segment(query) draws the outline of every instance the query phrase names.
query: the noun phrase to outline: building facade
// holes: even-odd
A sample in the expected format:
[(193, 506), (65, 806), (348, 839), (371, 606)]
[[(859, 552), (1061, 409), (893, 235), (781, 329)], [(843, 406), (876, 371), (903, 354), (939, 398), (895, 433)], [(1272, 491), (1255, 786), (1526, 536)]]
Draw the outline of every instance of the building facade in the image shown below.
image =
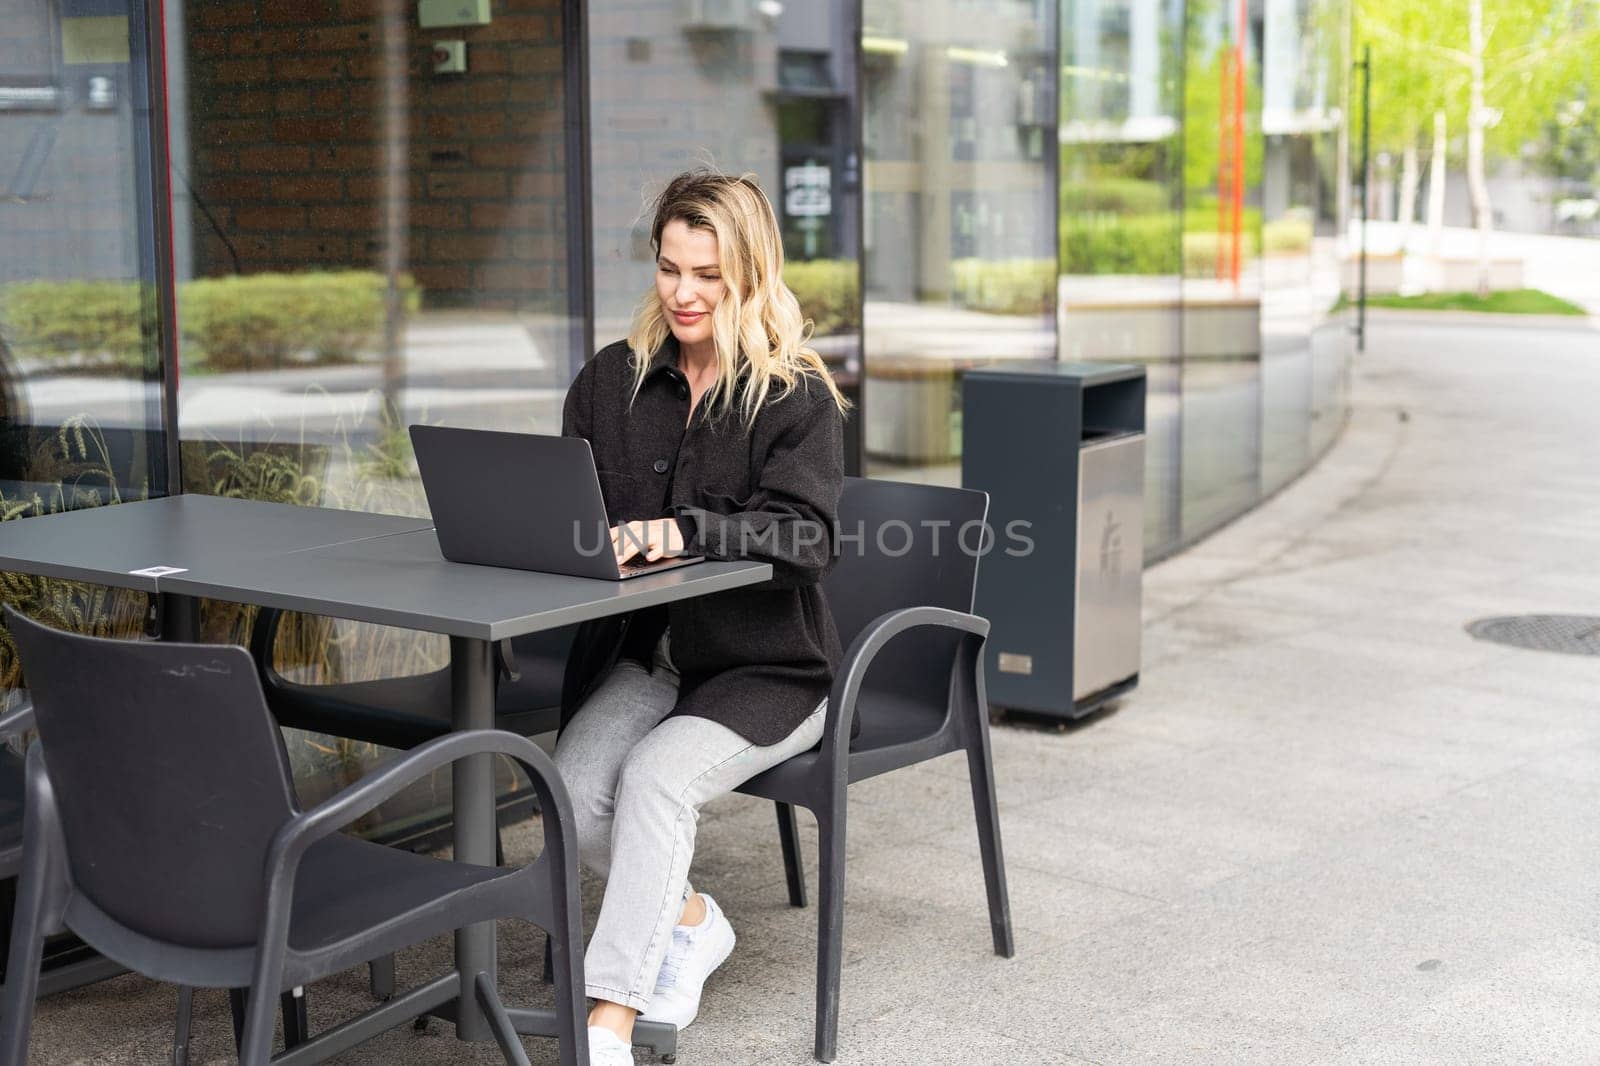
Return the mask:
[[(1214, 530), (1306, 470), (1333, 440), (1347, 412), (1351, 333), (1339, 294), (1348, 182), (1348, 0), (482, 0), (458, 4), (388, 0), (0, 0), (0, 350), (5, 372), (0, 488), (7, 518), (185, 489), (401, 512), (424, 508), (402, 429), (413, 420), (554, 433), (564, 389), (588, 353), (625, 333), (634, 304), (651, 284), (648, 201), (673, 173), (696, 164), (756, 174), (782, 219), (790, 282), (815, 324), (815, 343), (854, 402), (848, 464), (869, 476), (958, 482), (964, 371), (1000, 359), (1133, 361), (1149, 370), (1146, 558), (1154, 559)], [(309, 675), (351, 677), (438, 662), (443, 649), (391, 636), (307, 629), (297, 656)], [(109, 632), (136, 625), (139, 612), (80, 595), (72, 609)], [(207, 619), (212, 635), (238, 637), (248, 620), (215, 605)]]

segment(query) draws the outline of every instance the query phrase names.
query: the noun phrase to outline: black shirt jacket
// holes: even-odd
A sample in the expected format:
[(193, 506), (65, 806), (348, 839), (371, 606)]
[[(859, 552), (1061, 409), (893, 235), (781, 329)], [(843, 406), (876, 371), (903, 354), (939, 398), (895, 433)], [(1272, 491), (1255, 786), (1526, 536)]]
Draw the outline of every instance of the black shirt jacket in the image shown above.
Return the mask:
[[(671, 656), (681, 678), (674, 715), (698, 716), (723, 724), (755, 745), (766, 746), (786, 738), (827, 697), (841, 654), (838, 634), (820, 582), (838, 551), (837, 511), (843, 483), (842, 417), (828, 387), (812, 373), (805, 374), (788, 394), (763, 406), (748, 430), (737, 404), (716, 420), (697, 410), (690, 425), (690, 388), (678, 365), (678, 343), (671, 337), (653, 356), (636, 398), (633, 356), (624, 341), (608, 345), (584, 366), (565, 397), (563, 435), (583, 437), (591, 444), (610, 523), (675, 517), (689, 552), (713, 560), (754, 559), (772, 564), (774, 577), (766, 582), (580, 625), (567, 668), (562, 699), (563, 725), (622, 656), (650, 665), (652, 649), (669, 623)], [(597, 531), (583, 531), (584, 544), (593, 544)]]

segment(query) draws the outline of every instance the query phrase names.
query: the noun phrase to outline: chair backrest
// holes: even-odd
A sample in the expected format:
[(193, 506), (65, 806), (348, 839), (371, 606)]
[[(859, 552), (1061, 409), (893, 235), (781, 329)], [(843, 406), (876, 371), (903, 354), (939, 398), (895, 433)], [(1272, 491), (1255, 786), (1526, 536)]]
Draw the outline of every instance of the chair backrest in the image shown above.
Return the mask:
[(45, 762), (61, 815), (72, 880), (92, 904), (133, 931), (165, 942), (200, 948), (238, 947), (255, 942), (262, 906), (262, 874), (271, 838), (296, 811), (287, 757), (248, 654), (238, 647), (110, 640), (71, 634), (34, 623), (7, 607), (5, 614), (32, 693)]
[[(823, 584), (842, 644), (846, 648), (871, 621), (885, 613), (909, 607), (932, 606), (963, 612), (972, 611), (979, 555), (993, 545), (984, 528), (988, 504), (987, 494), (977, 490), (847, 477), (839, 505), (840, 555)], [(943, 701), (949, 681), (949, 646), (960, 638), (953, 636), (935, 641), (892, 641), (880, 654), (868, 682), (873, 688), (891, 684), (896, 690)]]

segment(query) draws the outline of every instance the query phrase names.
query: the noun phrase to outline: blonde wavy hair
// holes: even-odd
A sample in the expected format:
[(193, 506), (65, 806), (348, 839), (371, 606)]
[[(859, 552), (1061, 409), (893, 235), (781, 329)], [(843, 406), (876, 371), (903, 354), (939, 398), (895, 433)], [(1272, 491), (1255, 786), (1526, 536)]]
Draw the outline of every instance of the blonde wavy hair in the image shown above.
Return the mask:
[[(738, 177), (697, 169), (675, 176), (656, 200), (650, 245), (659, 257), (663, 230), (673, 220), (711, 233), (717, 238), (719, 265), (725, 291), (712, 316), (718, 375), (699, 404), (706, 417), (719, 417), (737, 405), (748, 429), (765, 402), (788, 395), (809, 371), (826, 386), (842, 414), (850, 408), (820, 356), (808, 345), (813, 323), (804, 317), (796, 297), (781, 279), (784, 258), (780, 232), (773, 208), (751, 173)], [(654, 285), (637, 305), (628, 339), (635, 368), (634, 396), (639, 391), (653, 356), (670, 336), (670, 326)], [(737, 382), (744, 374), (749, 375), (742, 389)]]

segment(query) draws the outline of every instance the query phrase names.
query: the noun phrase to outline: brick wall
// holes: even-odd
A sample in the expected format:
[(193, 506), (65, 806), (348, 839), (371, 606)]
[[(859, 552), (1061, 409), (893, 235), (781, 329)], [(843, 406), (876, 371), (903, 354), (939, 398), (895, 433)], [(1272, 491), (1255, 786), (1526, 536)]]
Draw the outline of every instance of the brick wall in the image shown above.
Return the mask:
[[(382, 252), (381, 43), (380, 0), (210, 0), (187, 6), (191, 185), (238, 252), (242, 272), (378, 266)], [(409, 268), (425, 292), (425, 306), (529, 309), (561, 314), (567, 307), (561, 0), (494, 0), (489, 26), (419, 30), (413, 2), (401, 0), (407, 23)], [(193, 221), (196, 275), (231, 274), (233, 257), (199, 211)], [(434, 75), (431, 42), (449, 37), (467, 40), (467, 74)]]

